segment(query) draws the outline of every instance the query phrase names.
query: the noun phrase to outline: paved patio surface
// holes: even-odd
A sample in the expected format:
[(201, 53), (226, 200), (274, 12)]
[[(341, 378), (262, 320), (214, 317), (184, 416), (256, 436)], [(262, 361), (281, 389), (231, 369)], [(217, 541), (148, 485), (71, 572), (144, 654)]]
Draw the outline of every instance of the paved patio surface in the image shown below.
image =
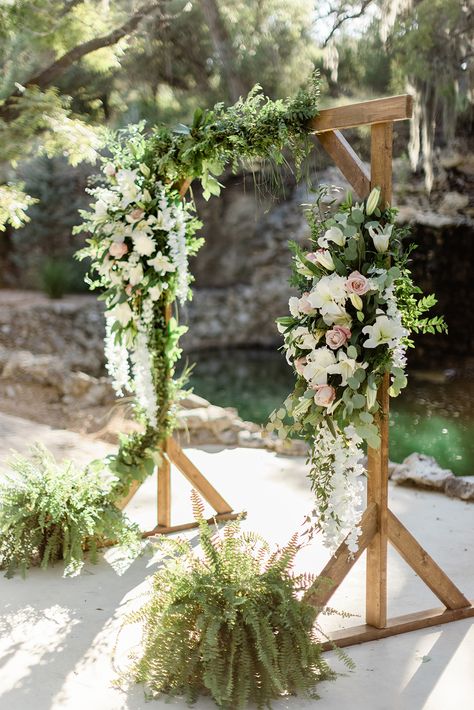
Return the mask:
[[(125, 568), (112, 548), (98, 565), (88, 565), (80, 577), (63, 580), (60, 565), (49, 571), (31, 570), (26, 580), (0, 578), (0, 710), (146, 710), (187, 707), (180, 700), (145, 702), (142, 689), (136, 686), (125, 692), (111, 684), (139, 641), (139, 628), (132, 626), (122, 627), (124, 616), (142, 602), (149, 576), (160, 562), (147, 553)], [(474, 620), (470, 619), (354, 647), (348, 649), (357, 669), (347, 673), (331, 652), (328, 656), (334, 667), (344, 673), (335, 681), (319, 685), (320, 702), (297, 698), (283, 699), (274, 704), (275, 710), (301, 710), (311, 707), (327, 710), (469, 710), (474, 708)], [(246, 528), (257, 530), (273, 543), (283, 544), (298, 527), (311, 502), (303, 459), (282, 457), (265, 451), (245, 449), (191, 449), (186, 452), (237, 510), (247, 510)], [(395, 512), (469, 598), (474, 596), (474, 505), (429, 492), (390, 486), (390, 501)], [(82, 461), (105, 454), (112, 447), (68, 432), (58, 432), (38, 424), (0, 415), (0, 465), (11, 447), (24, 450), (28, 443), (39, 439), (59, 453)], [(393, 550), (389, 552), (389, 614), (397, 615), (441, 605)], [(362, 558), (334, 596), (331, 605), (356, 615), (348, 620), (330, 616), (323, 622), (326, 629), (363, 622), (365, 567)], [(155, 523), (155, 481), (149, 478), (128, 508), (130, 516), (148, 528)], [(173, 472), (173, 522), (190, 521), (189, 487), (178, 472)], [(299, 553), (298, 568), (318, 571), (324, 566), (328, 555), (317, 541)], [(208, 700), (197, 702), (196, 710), (215, 708)], [(189, 537), (196, 539), (195, 531), (188, 532)]]

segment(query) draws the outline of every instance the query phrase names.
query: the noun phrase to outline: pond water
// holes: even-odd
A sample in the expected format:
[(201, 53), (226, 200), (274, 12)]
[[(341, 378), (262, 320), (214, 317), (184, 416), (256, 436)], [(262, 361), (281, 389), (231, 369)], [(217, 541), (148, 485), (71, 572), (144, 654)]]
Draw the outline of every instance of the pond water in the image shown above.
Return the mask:
[[(466, 370), (434, 371), (422, 371), (412, 370), (409, 374), (409, 385), (399, 397), (391, 400), (390, 435), (390, 459), (398, 462), (414, 451), (434, 456), (441, 466), (451, 469), (457, 475), (474, 475), (474, 375)], [(196, 364), (190, 381), (195, 392), (217, 405), (235, 407), (243, 419), (260, 423), (265, 423), (270, 412), (284, 400), (292, 388), (293, 376), (282, 355), (277, 352), (261, 350), (219, 350), (191, 354), (190, 360)]]

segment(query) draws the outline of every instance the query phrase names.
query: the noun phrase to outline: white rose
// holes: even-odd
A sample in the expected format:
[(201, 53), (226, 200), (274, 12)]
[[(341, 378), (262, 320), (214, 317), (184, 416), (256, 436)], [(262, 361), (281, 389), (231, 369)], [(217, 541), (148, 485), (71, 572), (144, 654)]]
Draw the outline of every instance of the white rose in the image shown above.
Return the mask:
[(134, 248), (137, 253), (143, 256), (149, 256), (155, 251), (156, 245), (155, 241), (144, 231), (139, 231), (135, 230), (132, 234), (133, 244), (134, 242)]
[(163, 290), (161, 286), (158, 285), (151, 287), (148, 289), (148, 293), (152, 301), (156, 301), (159, 300)]
[(291, 315), (296, 318), (299, 316), (299, 299), (296, 297), (290, 297), (288, 304)]

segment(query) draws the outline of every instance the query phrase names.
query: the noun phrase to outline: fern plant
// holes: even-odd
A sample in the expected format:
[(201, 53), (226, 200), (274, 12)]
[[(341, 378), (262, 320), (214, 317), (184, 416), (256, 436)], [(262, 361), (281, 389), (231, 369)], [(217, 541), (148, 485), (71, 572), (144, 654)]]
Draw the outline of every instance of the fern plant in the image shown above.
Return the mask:
[(4, 478), (0, 478), (0, 567), (6, 570), (6, 576), (12, 576), (17, 569), (25, 574), (27, 568), (38, 564), (44, 568), (62, 558), (65, 564), (65, 577), (77, 574), (83, 565), (86, 549), (92, 562), (96, 561), (98, 548), (105, 540), (113, 540), (134, 554), (140, 547), (138, 527), (129, 522), (114, 505), (110, 494), (115, 480), (112, 476), (105, 476), (103, 462), (94, 462), (84, 469), (79, 469), (70, 461), (56, 462), (53, 456), (42, 446), (38, 444), (32, 448), (30, 458), (16, 454), (9, 462), (10, 470)]
[(143, 623), (142, 656), (134, 662), (130, 675), (135, 681), (143, 683), (151, 696), (180, 695), (192, 703), (202, 694), (211, 695), (218, 707), (239, 710), (252, 701), (259, 708), (270, 707), (270, 701), (284, 694), (304, 693), (316, 698), (315, 687), (319, 681), (334, 676), (323, 657), (315, 628), (317, 610), (300, 597), (315, 579), (308, 575), (294, 576), (290, 570), (298, 548), (296, 534), (284, 549), (270, 555), (268, 544), (255, 534), (242, 532), (238, 521), (228, 524), (222, 533), (215, 533), (203, 517), (203, 507), (195, 494), (193, 500), (194, 513), (199, 525), (202, 554), (198, 556), (186, 539), (161, 539), (158, 544), (168, 557), (167, 562), (154, 576), (150, 598), (142, 609), (129, 617), (129, 621)]

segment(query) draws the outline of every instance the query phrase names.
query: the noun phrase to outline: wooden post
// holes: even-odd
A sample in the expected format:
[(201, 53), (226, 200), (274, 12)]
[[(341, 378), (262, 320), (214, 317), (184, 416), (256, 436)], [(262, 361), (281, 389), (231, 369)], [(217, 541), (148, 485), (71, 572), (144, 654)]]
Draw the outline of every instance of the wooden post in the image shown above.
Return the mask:
[[(367, 504), (375, 503), (377, 507), (377, 532), (367, 548), (366, 589), (366, 617), (367, 623), (378, 628), (385, 628), (387, 621), (387, 578), (388, 506), (389, 414), (389, 375), (386, 374), (380, 387), (377, 399), (380, 408), (376, 420), (380, 436), (380, 449), (368, 449), (368, 459)], [(371, 188), (381, 187), (381, 208), (390, 204), (392, 188), (392, 140), (393, 124), (389, 122), (371, 125)]]

